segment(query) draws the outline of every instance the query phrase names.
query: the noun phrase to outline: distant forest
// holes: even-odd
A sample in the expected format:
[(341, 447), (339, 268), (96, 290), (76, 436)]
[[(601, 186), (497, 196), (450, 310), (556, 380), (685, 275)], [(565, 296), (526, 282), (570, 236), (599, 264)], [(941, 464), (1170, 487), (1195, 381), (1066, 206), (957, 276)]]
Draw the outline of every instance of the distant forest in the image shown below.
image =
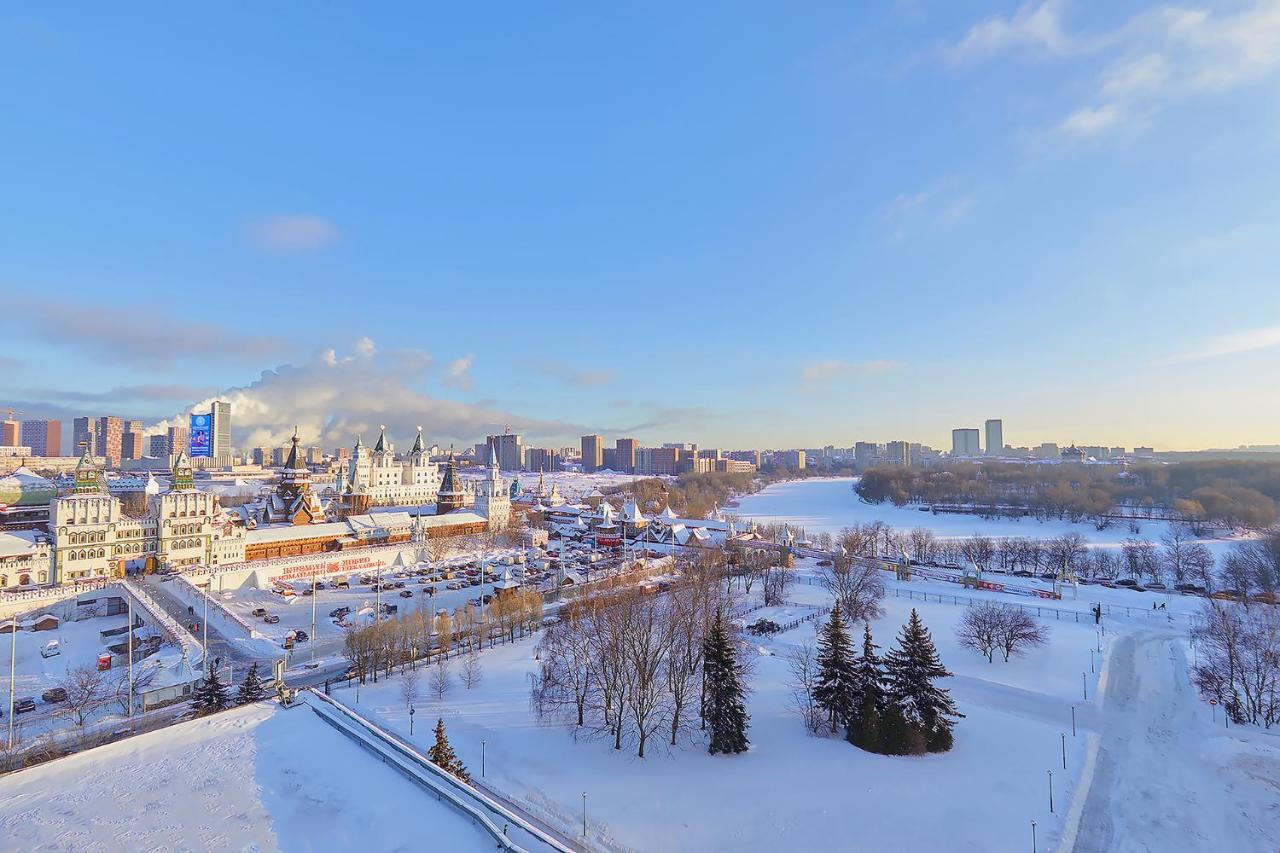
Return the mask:
[(1065, 518), (1076, 522), (1091, 520), (1101, 529), (1118, 517), (1168, 518), (1183, 521), (1199, 530), (1213, 524), (1258, 529), (1271, 526), (1276, 520), (1276, 504), (1280, 497), (1280, 462), (1209, 460), (1167, 465), (1046, 465), (953, 463), (929, 468), (884, 467), (866, 471), (854, 489), (863, 500), (877, 504), (888, 501), (898, 506), (919, 503), (965, 506), (986, 517), (1031, 515), (1040, 518)]

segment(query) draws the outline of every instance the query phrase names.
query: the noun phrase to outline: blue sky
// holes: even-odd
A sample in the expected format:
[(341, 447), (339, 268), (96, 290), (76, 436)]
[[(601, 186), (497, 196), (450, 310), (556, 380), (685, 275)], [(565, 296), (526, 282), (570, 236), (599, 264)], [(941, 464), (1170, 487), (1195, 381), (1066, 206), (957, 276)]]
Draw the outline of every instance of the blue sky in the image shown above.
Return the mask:
[(945, 447), (951, 428), (1003, 416), (1007, 442), (1054, 440), (1180, 448), (1278, 442), (1280, 326), (1280, 0), (1170, 6), (1134, 2), (916, 3), (652, 4), (628, 10), (589, 4), (511, 4), (500, 9), (297, 4), (231, 8), (9, 6), (0, 16), (1, 133), (0, 286), (5, 296), (0, 402), (33, 414), (118, 412), (160, 420), (220, 392), (234, 401), (243, 443), (278, 442), (299, 422), (307, 439), (335, 443), (388, 422), (406, 445), (417, 423), (438, 441), (463, 443), (508, 422), (541, 445), (573, 440), (583, 430), (725, 446), (806, 446), (903, 437)]

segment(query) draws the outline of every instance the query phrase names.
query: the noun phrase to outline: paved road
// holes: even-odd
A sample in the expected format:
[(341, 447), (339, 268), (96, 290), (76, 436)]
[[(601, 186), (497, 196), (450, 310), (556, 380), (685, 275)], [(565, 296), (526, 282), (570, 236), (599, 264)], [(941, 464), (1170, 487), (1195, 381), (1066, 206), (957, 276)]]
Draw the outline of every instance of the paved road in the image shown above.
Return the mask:
[(1075, 853), (1141, 853), (1277, 850), (1276, 825), (1257, 806), (1268, 798), (1266, 787), (1256, 787), (1233, 767), (1224, 767), (1224, 749), (1232, 743), (1228, 732), (1218, 733), (1205, 718), (1204, 709), (1188, 680), (1188, 666), (1181, 642), (1167, 632), (1144, 630), (1117, 639), (1112, 651), (1095, 776), (1086, 801), (1074, 849)]
[[(197, 607), (194, 616), (188, 611), (188, 606), (168, 590), (172, 581), (162, 582), (159, 575), (149, 575), (144, 578), (146, 588), (156, 602), (200, 643), (204, 640), (204, 632), (189, 632), (192, 621), (202, 619), (203, 609)], [(238, 672), (247, 671), (247, 667), (257, 659), (261, 669), (265, 663), (269, 672), (270, 660), (255, 658), (228, 641), (217, 629), (218, 620), (215, 616), (215, 609), (211, 606), (209, 610), (210, 616), (208, 627), (208, 653), (211, 663), (216, 659), (221, 658), (223, 666), (230, 662)]]

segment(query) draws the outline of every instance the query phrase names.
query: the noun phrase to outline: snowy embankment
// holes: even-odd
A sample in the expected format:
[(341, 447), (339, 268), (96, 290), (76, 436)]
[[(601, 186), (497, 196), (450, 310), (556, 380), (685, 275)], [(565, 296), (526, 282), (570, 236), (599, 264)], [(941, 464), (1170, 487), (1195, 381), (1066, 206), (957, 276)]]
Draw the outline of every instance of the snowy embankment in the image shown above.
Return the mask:
[(265, 702), (181, 724), (0, 778), (0, 835), (9, 849), (107, 850), (247, 850), (424, 849), (475, 851), (494, 849), (490, 840), (466, 820), (375, 759), (303, 707), (287, 711)]

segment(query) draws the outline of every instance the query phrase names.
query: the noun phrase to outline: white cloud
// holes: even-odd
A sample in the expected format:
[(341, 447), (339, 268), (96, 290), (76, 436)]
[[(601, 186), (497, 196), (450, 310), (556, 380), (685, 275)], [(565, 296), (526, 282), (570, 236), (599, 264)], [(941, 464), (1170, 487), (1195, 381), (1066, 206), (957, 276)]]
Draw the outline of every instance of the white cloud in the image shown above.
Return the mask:
[(1163, 364), (1177, 364), (1280, 347), (1280, 324), (1267, 327), (1241, 331), (1209, 339), (1187, 351), (1164, 360)]
[(1114, 104), (1105, 104), (1099, 107), (1083, 107), (1065, 119), (1057, 128), (1058, 132), (1064, 135), (1078, 138), (1094, 136), (1111, 127), (1120, 119), (1121, 113), (1119, 108)]
[(1108, 30), (1093, 33), (1069, 32), (1063, 28), (1061, 13), (1066, 0), (1048, 0), (1023, 6), (1010, 18), (994, 17), (977, 25), (946, 51), (953, 62), (972, 61), (1022, 49), (1032, 49), (1039, 55), (1057, 57), (1096, 55), (1102, 57), (1090, 103), (1076, 109), (1056, 126), (1059, 133), (1078, 138), (1119, 130), (1133, 122), (1156, 116), (1176, 103), (1267, 81), (1280, 73), (1280, 0), (1256, 0), (1225, 12), (1165, 6), (1136, 15)]
[(153, 431), (173, 423), (184, 423), (187, 412), (206, 411), (214, 398), (231, 402), (235, 444), (240, 447), (279, 446), (286, 443), (296, 423), (304, 443), (317, 443), (328, 449), (352, 443), (357, 434), (371, 435), (380, 424), (387, 424), (390, 436), (409, 442), (421, 423), (433, 441), (464, 444), (508, 425), (534, 438), (566, 440), (591, 431), (581, 424), (527, 418), (490, 406), (471, 405), (432, 397), (420, 389), (429, 377), (431, 358), (417, 349), (377, 354), (371, 342), (359, 344), (351, 355), (325, 349), (303, 364), (281, 364), (247, 385), (229, 388), (197, 403), (172, 419), (153, 426)]
[(341, 235), (336, 225), (327, 219), (315, 215), (296, 214), (270, 216), (251, 223), (248, 229), (249, 238), (261, 248), (271, 251), (284, 252), (305, 252), (314, 251), (336, 243)]
[(802, 366), (801, 380), (805, 385), (851, 378), (882, 375), (899, 369), (903, 366), (897, 362), (889, 360), (875, 360), (856, 362), (837, 360), (810, 361)]
[(450, 361), (446, 367), (443, 381), (446, 386), (467, 390), (471, 389), (473, 384), (470, 372), (474, 362), (474, 354), (467, 355)]
[(943, 181), (933, 187), (913, 193), (904, 193), (897, 196), (885, 207), (884, 216), (894, 238), (902, 239), (911, 231), (954, 227), (968, 218), (977, 202), (971, 195), (956, 194), (952, 181)]
[(1045, 0), (1039, 4), (1029, 3), (1022, 6), (1011, 17), (995, 16), (973, 26), (965, 36), (947, 51), (953, 62), (963, 62), (988, 57), (1010, 49), (1030, 49), (1035, 52), (1059, 55), (1071, 52), (1075, 49), (1074, 43), (1063, 31), (1061, 20), (1062, 0)]

